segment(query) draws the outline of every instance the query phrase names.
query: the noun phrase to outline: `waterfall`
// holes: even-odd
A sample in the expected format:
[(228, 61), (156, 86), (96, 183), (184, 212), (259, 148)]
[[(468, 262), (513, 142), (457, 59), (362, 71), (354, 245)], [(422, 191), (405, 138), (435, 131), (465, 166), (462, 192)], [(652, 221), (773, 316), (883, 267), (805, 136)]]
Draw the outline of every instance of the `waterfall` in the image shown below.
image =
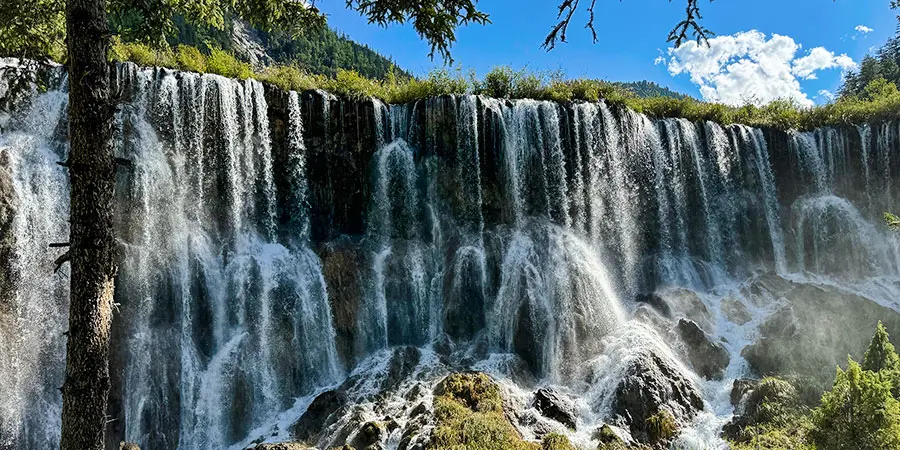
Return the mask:
[[(412, 372), (426, 388), (432, 374), (512, 361), (542, 384), (561, 385), (586, 396), (587, 417), (603, 422), (616, 382), (639, 351), (657, 351), (679, 371), (692, 370), (662, 329), (668, 318), (650, 315), (645, 303), (654, 296), (702, 311), (699, 326), (727, 348), (732, 360), (722, 381), (701, 381), (712, 419), (691, 429), (717, 429), (734, 410), (718, 401), (733, 379), (748, 376), (742, 352), (771, 308), (749, 301), (758, 283), (817, 283), (871, 296), (892, 309), (900, 273), (900, 240), (880, 225), (880, 214), (899, 204), (900, 124), (896, 121), (788, 132), (647, 116), (607, 103), (493, 99), (474, 95), (436, 97), (399, 105), (342, 98), (323, 92), (283, 92), (260, 82), (118, 65), (115, 78), (123, 97), (117, 115), (116, 155), (133, 163), (117, 173), (116, 233), (122, 247), (113, 332), (110, 435), (153, 449), (241, 448), (255, 441), (285, 437), (317, 393), (372, 370), (396, 370), (383, 358), (401, 346), (418, 347), (440, 370)], [(67, 268), (54, 273), (49, 244), (67, 240), (68, 176), (58, 162), (66, 159), (64, 79), (10, 112), (0, 131), (0, 230), (12, 230), (0, 246), (0, 349), (0, 448), (48, 448), (58, 446), (68, 289)], [(383, 419), (384, 414), (366, 397), (342, 422)], [(732, 322), (734, 304), (746, 310), (747, 321)], [(698, 441), (715, 448), (717, 433)]]

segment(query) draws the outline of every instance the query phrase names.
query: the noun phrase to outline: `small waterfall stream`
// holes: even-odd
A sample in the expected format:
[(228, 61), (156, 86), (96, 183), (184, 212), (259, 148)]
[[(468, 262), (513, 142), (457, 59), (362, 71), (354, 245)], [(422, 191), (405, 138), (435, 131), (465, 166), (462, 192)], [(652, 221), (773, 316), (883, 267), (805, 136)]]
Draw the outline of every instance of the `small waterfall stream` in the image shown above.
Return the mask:
[[(317, 393), (372, 365), (372, 357), (398, 345), (432, 349), (449, 342), (464, 353), (463, 366), (483, 368), (512, 355), (541, 383), (566, 386), (583, 394), (581, 421), (590, 426), (607, 419), (612, 385), (640, 349), (652, 348), (699, 385), (707, 407), (684, 434), (684, 442), (717, 447), (717, 431), (732, 412), (727, 400), (730, 381), (749, 374), (741, 349), (752, 343), (758, 326), (770, 312), (745, 288), (765, 276), (835, 285), (900, 311), (900, 242), (878, 223), (881, 213), (900, 204), (900, 124), (896, 121), (788, 133), (675, 119), (657, 120), (601, 102), (572, 104), (466, 96), (433, 98), (403, 105), (341, 99), (321, 92), (283, 93), (256, 82), (122, 65), (115, 78), (125, 95), (118, 117), (117, 153), (134, 165), (118, 174), (117, 233), (124, 251), (116, 295), (110, 432), (145, 449), (241, 448), (259, 437), (283, 436)], [(65, 82), (62, 76), (54, 88), (33, 94), (0, 127), (0, 229), (9, 224), (12, 237), (0, 243), (13, 251), (4, 268), (15, 279), (14, 288), (0, 294), (0, 449), (49, 448), (57, 445), (68, 287), (67, 268), (55, 274), (47, 245), (67, 237), (67, 173), (55, 163), (65, 157)], [(702, 381), (635, 300), (662, 291), (672, 303), (689, 298), (705, 311), (697, 323), (728, 350), (731, 360), (722, 379)], [(738, 324), (730, 313), (736, 303), (749, 317)], [(588, 430), (575, 439), (590, 442)]]

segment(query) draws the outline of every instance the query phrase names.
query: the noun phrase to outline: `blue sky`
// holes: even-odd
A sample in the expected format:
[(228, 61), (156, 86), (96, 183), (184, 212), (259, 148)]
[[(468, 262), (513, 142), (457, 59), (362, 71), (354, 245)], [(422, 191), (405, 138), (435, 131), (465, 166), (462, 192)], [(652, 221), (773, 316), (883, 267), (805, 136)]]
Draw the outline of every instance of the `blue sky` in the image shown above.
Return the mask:
[[(452, 51), (455, 62), (466, 70), (475, 69), (480, 75), (498, 64), (542, 70), (562, 69), (570, 77), (586, 76), (617, 81), (650, 80), (696, 97), (735, 103), (751, 94), (761, 103), (775, 97), (793, 96), (802, 102), (820, 102), (839, 88), (842, 71), (894, 34), (897, 14), (889, 9), (889, 0), (718, 0), (711, 3), (701, 2), (705, 25), (720, 37), (711, 50), (696, 49), (669, 55), (665, 36), (684, 13), (684, 0), (598, 0), (596, 24), (600, 41), (593, 45), (588, 31), (581, 28), (588, 17), (583, 10), (576, 15), (570, 29), (569, 42), (548, 53), (539, 47), (555, 18), (556, 0), (534, 1), (482, 0), (478, 7), (491, 15), (492, 24), (467, 26), (458, 30), (457, 42)], [(394, 58), (401, 67), (421, 75), (444, 63), (440, 60), (430, 61), (427, 56), (429, 49), (410, 26), (391, 25), (387, 29), (368, 24), (357, 13), (344, 9), (344, 1), (326, 1), (317, 4), (329, 17), (329, 25), (352, 38)], [(816, 57), (797, 63), (817, 47)], [(755, 29), (762, 34), (746, 34)], [(835, 56), (829, 64), (828, 54)]]

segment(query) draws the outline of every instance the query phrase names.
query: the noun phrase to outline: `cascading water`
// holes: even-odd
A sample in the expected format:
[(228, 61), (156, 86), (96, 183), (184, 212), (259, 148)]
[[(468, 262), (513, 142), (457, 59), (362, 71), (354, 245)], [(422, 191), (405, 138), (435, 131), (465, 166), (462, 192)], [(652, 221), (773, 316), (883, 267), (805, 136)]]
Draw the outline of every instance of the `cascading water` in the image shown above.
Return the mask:
[[(322, 446), (351, 438), (340, 427), (394, 413), (403, 426), (409, 400), (377, 394), (386, 384), (375, 373), (406, 373), (411, 383), (428, 385), (438, 374), (472, 367), (492, 371), (511, 392), (530, 396), (528, 379), (563, 388), (580, 397), (577, 442), (590, 445), (592, 427), (612, 418), (617, 384), (647, 352), (697, 386), (706, 403), (681, 436), (683, 446), (719, 447), (718, 431), (734, 410), (727, 400), (731, 380), (746, 376), (752, 367), (741, 351), (753, 344), (760, 325), (798, 285), (843, 290), (895, 309), (900, 287), (900, 243), (877, 223), (881, 213), (899, 203), (900, 127), (896, 121), (789, 133), (672, 119), (654, 119), (601, 102), (569, 104), (463, 96), (434, 98), (403, 105), (344, 100), (321, 92), (282, 93), (256, 82), (122, 65), (115, 75), (124, 97), (118, 117), (117, 155), (133, 162), (118, 174), (118, 237), (124, 250), (116, 293), (110, 433), (148, 449), (242, 448), (256, 441), (287, 438), (317, 392), (349, 382), (358, 407), (324, 426)], [(55, 275), (47, 244), (66, 240), (67, 176), (63, 167), (66, 88), (63, 82), (13, 111), (0, 132), (0, 229), (8, 225), (14, 239), (0, 242), (0, 264), (15, 276), (14, 289), (0, 292), (0, 448), (45, 448), (57, 445), (68, 281), (65, 268)], [(731, 357), (718, 376), (703, 376), (672, 333), (674, 321), (688, 317)], [(396, 361), (399, 346), (420, 347), (412, 371)], [(384, 443), (397, 449), (402, 431), (394, 431)], [(665, 302), (665, 315), (645, 306)], [(523, 420), (524, 435), (536, 436)], [(5, 247), (15, 251), (2, 262)]]

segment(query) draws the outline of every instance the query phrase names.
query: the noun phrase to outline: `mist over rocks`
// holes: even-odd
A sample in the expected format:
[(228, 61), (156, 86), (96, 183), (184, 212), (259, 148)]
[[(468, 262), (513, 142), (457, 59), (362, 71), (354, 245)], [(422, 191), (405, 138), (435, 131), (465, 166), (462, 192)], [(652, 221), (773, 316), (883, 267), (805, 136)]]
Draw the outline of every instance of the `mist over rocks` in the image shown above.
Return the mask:
[(778, 294), (782, 304), (759, 326), (759, 339), (741, 351), (753, 372), (760, 376), (774, 375), (781, 376), (797, 375), (812, 378), (823, 391), (830, 383), (836, 365), (844, 366), (848, 355), (859, 361), (871, 339), (871, 332), (880, 320), (890, 333), (900, 333), (900, 313), (892, 309), (839, 287), (814, 284), (797, 284)]

